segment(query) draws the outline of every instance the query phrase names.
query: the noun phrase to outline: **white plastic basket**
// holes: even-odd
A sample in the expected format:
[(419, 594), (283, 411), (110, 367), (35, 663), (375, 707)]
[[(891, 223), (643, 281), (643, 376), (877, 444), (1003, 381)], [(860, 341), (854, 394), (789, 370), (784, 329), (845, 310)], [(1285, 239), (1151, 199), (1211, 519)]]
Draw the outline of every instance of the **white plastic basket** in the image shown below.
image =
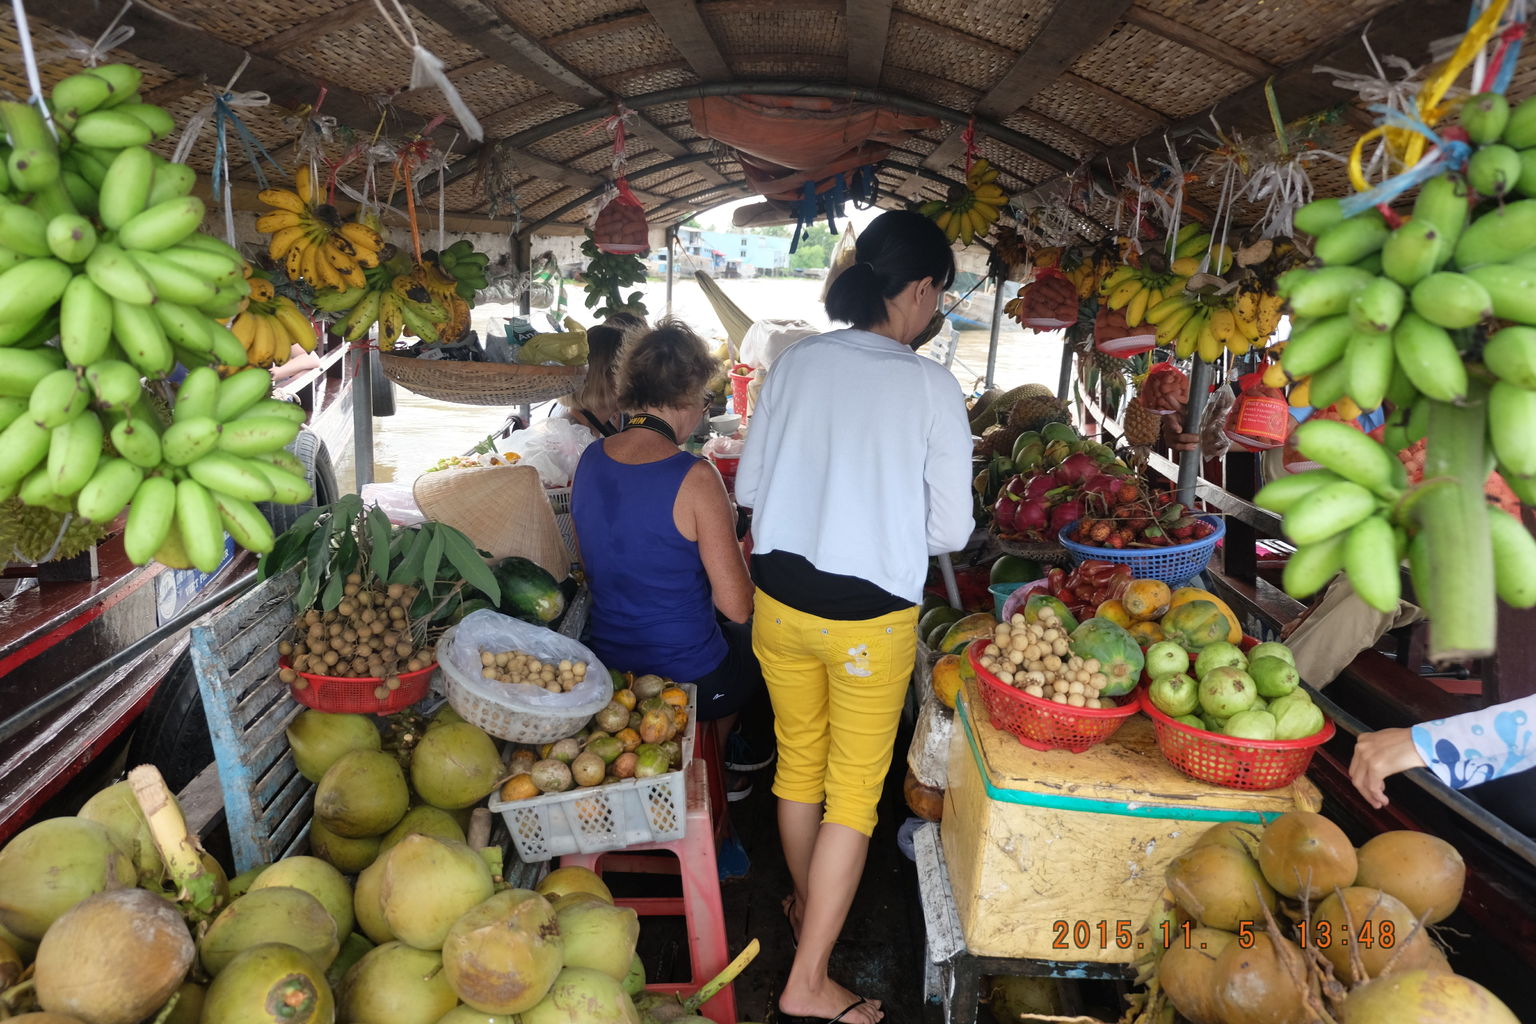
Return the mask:
[(692, 684), (681, 684), (689, 694), (688, 722), (680, 735), (683, 768), (652, 777), (555, 793), (505, 803), (492, 795), (488, 809), (501, 815), (523, 862), (543, 862), (566, 854), (604, 852), (639, 844), (669, 842), (684, 837), (687, 808), (685, 777), (693, 756), (696, 728), (696, 692)]
[(574, 524), (570, 511), (571, 487), (546, 489), (559, 532), (566, 546), (568, 552), (574, 556), (576, 550)]

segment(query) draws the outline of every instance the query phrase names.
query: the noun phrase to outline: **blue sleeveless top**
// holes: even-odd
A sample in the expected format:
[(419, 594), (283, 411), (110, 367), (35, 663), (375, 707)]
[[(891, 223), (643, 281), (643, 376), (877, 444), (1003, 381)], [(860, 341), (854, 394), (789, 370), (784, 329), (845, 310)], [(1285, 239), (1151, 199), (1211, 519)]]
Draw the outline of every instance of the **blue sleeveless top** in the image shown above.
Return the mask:
[(592, 599), (589, 646), (609, 669), (658, 674), (680, 682), (693, 682), (719, 667), (728, 650), (716, 618), (712, 592), (696, 543), (681, 535), (674, 522), (674, 507), (682, 481), (699, 458), (683, 451), (657, 462), (632, 465), (616, 462), (603, 451), (603, 440), (586, 447), (574, 476), (571, 510)]

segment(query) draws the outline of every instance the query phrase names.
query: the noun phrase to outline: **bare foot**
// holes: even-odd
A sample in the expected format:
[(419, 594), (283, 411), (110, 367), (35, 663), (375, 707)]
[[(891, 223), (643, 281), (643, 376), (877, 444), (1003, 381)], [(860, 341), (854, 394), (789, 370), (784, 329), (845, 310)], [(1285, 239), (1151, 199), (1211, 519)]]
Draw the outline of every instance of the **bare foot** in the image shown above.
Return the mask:
[(819, 987), (807, 987), (799, 984), (792, 976), (778, 999), (779, 1013), (790, 1016), (832, 1019), (847, 1011), (837, 1024), (875, 1024), (884, 1017), (879, 1000), (868, 1000), (852, 1009), (853, 1004), (859, 1003), (861, 997), (824, 976)]

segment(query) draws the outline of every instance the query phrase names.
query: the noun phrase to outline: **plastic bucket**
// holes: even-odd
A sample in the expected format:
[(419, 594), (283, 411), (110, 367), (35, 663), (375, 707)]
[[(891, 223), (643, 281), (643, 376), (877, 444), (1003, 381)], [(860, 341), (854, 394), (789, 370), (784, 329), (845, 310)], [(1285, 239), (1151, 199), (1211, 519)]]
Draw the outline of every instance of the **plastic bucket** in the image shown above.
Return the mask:
[[(732, 390), (733, 410), (741, 419), (744, 424), (747, 420), (749, 415), (748, 401), (749, 402), (748, 388), (752, 379), (751, 368), (743, 365), (735, 368), (729, 375)], [(744, 370), (748, 372), (738, 372)]]
[(994, 603), (994, 617), (1001, 621), (1003, 617), (1004, 606), (1010, 596), (1021, 587), (1026, 586), (1025, 582), (1009, 582), (1005, 583), (990, 584), (989, 590), (993, 597)]

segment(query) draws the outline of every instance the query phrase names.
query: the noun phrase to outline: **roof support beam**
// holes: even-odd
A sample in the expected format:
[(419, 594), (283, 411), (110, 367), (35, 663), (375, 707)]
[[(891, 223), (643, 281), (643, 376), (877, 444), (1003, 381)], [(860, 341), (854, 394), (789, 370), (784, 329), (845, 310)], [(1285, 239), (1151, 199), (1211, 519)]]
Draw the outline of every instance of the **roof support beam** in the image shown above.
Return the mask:
[[(975, 103), (974, 112), (979, 119), (1000, 120), (1015, 112), (1067, 70), (1080, 55), (1099, 43), (1122, 17), (1132, 0), (1058, 0), (1034, 37), (999, 80)], [(957, 127), (923, 160), (923, 166), (934, 169), (953, 164), (964, 152), (963, 132)], [(916, 180), (910, 176), (898, 191), (916, 187)]]
[(1219, 41), (1197, 29), (1149, 9), (1133, 5), (1125, 14), (1127, 22), (1240, 70), (1256, 78), (1266, 78), (1277, 70), (1274, 66), (1242, 50)]
[(848, 77), (853, 84), (870, 87), (879, 87), (886, 53), (891, 18), (892, 0), (846, 0), (846, 34), (848, 46)]
[(728, 80), (732, 75), (732, 70), (711, 33), (694, 0), (645, 0), (645, 7), (677, 51), (681, 53), (702, 80)]

